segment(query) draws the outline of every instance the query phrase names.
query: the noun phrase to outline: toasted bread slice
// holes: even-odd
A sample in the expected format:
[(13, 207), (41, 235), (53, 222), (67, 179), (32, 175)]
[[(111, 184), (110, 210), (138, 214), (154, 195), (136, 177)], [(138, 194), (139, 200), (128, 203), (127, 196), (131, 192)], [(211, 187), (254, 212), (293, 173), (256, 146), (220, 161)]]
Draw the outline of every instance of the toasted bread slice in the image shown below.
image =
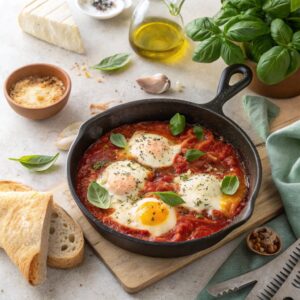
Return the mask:
[[(62, 268), (62, 269), (75, 267), (82, 262), (84, 255), (84, 237), (80, 226), (67, 214), (63, 208), (56, 204), (54, 204), (50, 222), (51, 223), (50, 230), (48, 257), (48, 266), (56, 268)], [(0, 181), (0, 191), (28, 191), (32, 190), (31, 188), (18, 182), (8, 181)]]
[(9, 192), (0, 192), (0, 245), (5, 251), (10, 258), (19, 269), (25, 278), (30, 284), (35, 285), (43, 283), (46, 278), (47, 268), (47, 260), (48, 246), (50, 223), (50, 219), (53, 207), (52, 195), (49, 193), (43, 193), (32, 191), (20, 192), (13, 191)]

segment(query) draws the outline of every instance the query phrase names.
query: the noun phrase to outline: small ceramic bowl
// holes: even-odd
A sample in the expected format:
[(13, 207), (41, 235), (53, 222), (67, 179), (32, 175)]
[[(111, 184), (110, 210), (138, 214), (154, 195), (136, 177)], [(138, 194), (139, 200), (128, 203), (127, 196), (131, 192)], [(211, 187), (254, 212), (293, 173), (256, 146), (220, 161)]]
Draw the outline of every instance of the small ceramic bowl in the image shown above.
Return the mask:
[[(259, 227), (255, 229), (247, 235), (246, 242), (249, 249), (250, 250), (255, 253), (261, 255), (266, 256), (270, 256), (278, 254), (281, 251), (282, 247), (282, 242), (278, 234), (272, 229), (268, 227), (264, 226), (263, 227)], [(253, 239), (255, 239), (255, 243), (260, 243), (261, 247), (265, 248), (263, 244), (263, 241), (261, 241), (261, 237), (258, 235), (266, 233), (267, 231), (267, 234), (271, 233), (273, 242), (272, 241), (273, 247), (276, 245), (276, 248), (274, 252), (266, 251), (268, 250), (262, 251), (257, 250), (259, 249), (255, 249), (253, 242)], [(259, 240), (256, 239), (259, 238)]]
[[(26, 118), (34, 120), (39, 120), (46, 119), (58, 113), (66, 104), (69, 98), (70, 93), (71, 89), (71, 81), (69, 75), (62, 69), (54, 65), (46, 64), (31, 64), (22, 67), (16, 70), (9, 75), (5, 82), (4, 87), (4, 93), (7, 100), (10, 106), (20, 115)], [(65, 91), (61, 98), (58, 101), (51, 105), (39, 108), (31, 108), (23, 106), (17, 103), (10, 97), (10, 93), (11, 89), (15, 83), (29, 76), (39, 76), (37, 77), (54, 76), (58, 78), (58, 79), (62, 81), (65, 87)]]
[(129, 8), (132, 4), (132, 0), (114, 0), (115, 4), (115, 7), (106, 11), (99, 11), (91, 5), (91, 0), (76, 0), (77, 7), (85, 14), (91, 17), (102, 20), (112, 18), (122, 13), (124, 10)]

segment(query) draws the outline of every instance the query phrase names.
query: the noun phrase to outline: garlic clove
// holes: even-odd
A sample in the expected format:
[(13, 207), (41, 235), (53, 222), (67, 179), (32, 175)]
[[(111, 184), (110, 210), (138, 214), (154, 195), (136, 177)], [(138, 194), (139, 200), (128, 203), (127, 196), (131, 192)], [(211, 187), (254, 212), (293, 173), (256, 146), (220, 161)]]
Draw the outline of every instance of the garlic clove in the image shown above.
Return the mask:
[(79, 129), (82, 124), (82, 122), (75, 122), (66, 127), (59, 135), (57, 139), (55, 145), (56, 143), (57, 148), (64, 151), (68, 151), (73, 142), (77, 136), (79, 131)]
[(136, 80), (140, 87), (146, 92), (152, 94), (161, 94), (170, 89), (171, 83), (169, 79), (166, 75), (159, 73), (158, 74), (154, 74), (156, 75), (142, 77)]

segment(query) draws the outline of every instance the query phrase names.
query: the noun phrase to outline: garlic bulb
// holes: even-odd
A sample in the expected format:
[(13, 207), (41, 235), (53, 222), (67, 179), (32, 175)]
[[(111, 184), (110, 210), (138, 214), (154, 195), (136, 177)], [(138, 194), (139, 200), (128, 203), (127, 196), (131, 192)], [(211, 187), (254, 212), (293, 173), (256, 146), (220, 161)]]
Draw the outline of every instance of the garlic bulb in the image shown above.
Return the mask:
[(142, 77), (136, 80), (137, 82), (144, 91), (151, 94), (161, 94), (170, 89), (171, 83), (169, 79), (166, 75), (159, 73), (158, 74), (154, 74), (156, 75)]
[(65, 151), (68, 151), (71, 145), (75, 139), (78, 134), (80, 126), (82, 125), (82, 122), (75, 122), (66, 127), (59, 135), (56, 141), (56, 145), (58, 149)]

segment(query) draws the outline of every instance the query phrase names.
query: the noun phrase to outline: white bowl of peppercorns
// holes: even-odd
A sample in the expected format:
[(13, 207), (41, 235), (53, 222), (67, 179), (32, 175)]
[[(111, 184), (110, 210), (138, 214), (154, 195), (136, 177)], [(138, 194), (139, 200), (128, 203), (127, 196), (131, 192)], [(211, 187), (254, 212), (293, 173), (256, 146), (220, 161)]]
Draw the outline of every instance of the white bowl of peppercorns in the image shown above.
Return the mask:
[(77, 3), (77, 7), (85, 14), (91, 17), (98, 19), (109, 19), (114, 17), (118, 15), (128, 8), (132, 5), (132, 0), (77, 0), (76, 3)]

